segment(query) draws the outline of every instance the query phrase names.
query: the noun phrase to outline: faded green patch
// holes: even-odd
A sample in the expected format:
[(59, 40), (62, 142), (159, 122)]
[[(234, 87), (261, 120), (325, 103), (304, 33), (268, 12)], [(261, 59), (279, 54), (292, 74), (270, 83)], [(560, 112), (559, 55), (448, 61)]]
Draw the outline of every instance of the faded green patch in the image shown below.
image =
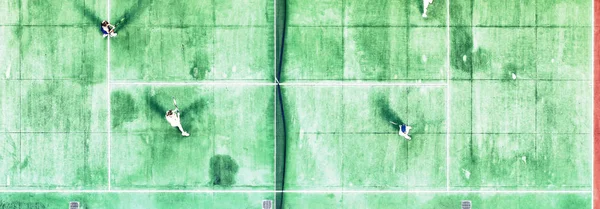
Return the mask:
[(23, 131), (89, 131), (91, 123), (90, 119), (91, 113), (88, 98), (89, 91), (82, 86), (78, 85), (63, 84), (62, 82), (36, 82), (26, 88), (27, 92), (22, 101), (23, 106), (21, 107), (22, 115)]
[(112, 122), (112, 127), (114, 128), (126, 122), (133, 121), (137, 116), (138, 109), (132, 96), (128, 93), (121, 91), (116, 91), (111, 93), (111, 113), (113, 117), (111, 120)]
[(481, 48), (476, 48), (472, 53), (473, 58), (472, 62), (472, 66), (477, 66), (477, 68), (474, 68), (475, 70), (484, 71), (487, 69), (491, 69), (492, 67), (491, 54), (488, 50)]
[(462, 72), (469, 74), (469, 78), (471, 78), (472, 68), (472, 64), (471, 62), (473, 50), (473, 40), (472, 31), (470, 27), (457, 27), (451, 29), (451, 57), (450, 61), (453, 68)]

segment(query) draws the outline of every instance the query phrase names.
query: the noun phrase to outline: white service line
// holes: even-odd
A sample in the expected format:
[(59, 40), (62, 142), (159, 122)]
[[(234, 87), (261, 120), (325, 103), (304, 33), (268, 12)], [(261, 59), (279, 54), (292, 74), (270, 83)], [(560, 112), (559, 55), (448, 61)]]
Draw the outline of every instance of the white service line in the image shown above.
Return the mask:
[(273, 190), (213, 190), (62, 190), (57, 190), (0, 190), (0, 193), (273, 193)]
[(403, 86), (426, 87), (444, 87), (448, 85), (445, 83), (423, 83), (411, 82), (403, 83), (397, 82), (399, 83), (391, 82), (361, 82), (353, 81), (351, 82), (346, 81), (342, 82), (290, 82), (280, 83), (281, 86)]
[(451, 54), (450, 45), (450, 40), (451, 42), (450, 35), (450, 0), (446, 0), (447, 16), (446, 20), (447, 28), (446, 26), (447, 32), (447, 55), (446, 66), (447, 70), (446, 87), (446, 141), (446, 190), (450, 192), (450, 141), (450, 122), (451, 124), (450, 115), (450, 107), (451, 105), (450, 100), (451, 96), (450, 89), (450, 52)]
[(535, 190), (525, 191), (527, 190), (519, 191), (500, 191), (496, 190), (484, 191), (471, 191), (467, 190), (463, 191), (457, 190), (450, 191), (446, 190), (399, 190), (395, 191), (391, 190), (385, 190), (381, 191), (375, 190), (368, 190), (364, 191), (358, 190), (316, 190), (312, 191), (294, 190), (286, 190), (282, 193), (377, 193), (396, 193), (419, 194), (423, 193), (440, 194), (446, 194), (450, 193), (455, 194), (467, 193), (496, 194), (536, 194), (541, 193), (564, 194), (583, 194), (592, 193), (592, 191), (576, 191), (578, 190), (570, 191), (539, 191)]
[(277, 85), (276, 83), (256, 82), (237, 82), (233, 81), (227, 82), (213, 81), (191, 82), (126, 82), (118, 81), (116, 82), (111, 82), (110, 85), (118, 85), (125, 86), (129, 85), (156, 86), (273, 86)]
[[(485, 191), (475, 191), (467, 190), (463, 191), (457, 190), (452, 191), (440, 190), (399, 190), (395, 191), (391, 190), (333, 190), (292, 190), (278, 191), (276, 190), (277, 193), (297, 193), (318, 194), (341, 193), (367, 193), (380, 194), (384, 193), (411, 194), (421, 194), (425, 193), (434, 194), (510, 194), (588, 194), (594, 191), (577, 190), (559, 191), (521, 190), (523, 191), (499, 191), (495, 190)], [(273, 190), (62, 190), (0, 190), (0, 193), (273, 193)]]
[(339, 82), (288, 82), (284, 83), (248, 82), (226, 82), (214, 81), (192, 82), (129, 82), (118, 81), (114, 82), (110, 82), (111, 85), (119, 85), (123, 86), (132, 85), (164, 86), (274, 86), (278, 85), (285, 86), (402, 86), (425, 87), (446, 87), (448, 83), (405, 83), (383, 82), (358, 82), (354, 81), (348, 82), (349, 81)]

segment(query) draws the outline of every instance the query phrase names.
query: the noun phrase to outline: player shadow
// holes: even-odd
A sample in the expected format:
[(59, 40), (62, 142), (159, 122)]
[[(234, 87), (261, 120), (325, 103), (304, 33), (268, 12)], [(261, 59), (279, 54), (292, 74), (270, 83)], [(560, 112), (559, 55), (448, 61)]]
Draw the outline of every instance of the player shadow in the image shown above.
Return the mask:
[(128, 9), (123, 15), (116, 19), (118, 20), (114, 25), (115, 27), (115, 31), (117, 31), (125, 29), (127, 25), (128, 25), (133, 21), (139, 18), (140, 14), (146, 10), (153, 2), (153, 0), (138, 0), (136, 5), (133, 6)]
[[(394, 130), (398, 128), (398, 126), (399, 125), (405, 124), (404, 122), (398, 115), (391, 107), (389, 103), (388, 99), (382, 96), (376, 96), (375, 98), (370, 101), (372, 101), (372, 105), (376, 107), (377, 113), (386, 123), (390, 125), (390, 127), (394, 128)], [(397, 124), (398, 124), (398, 125), (395, 125), (389, 122), (393, 122)]]
[[(153, 0), (138, 0), (136, 5), (131, 7), (121, 16), (117, 20), (119, 21), (114, 24), (115, 28), (115, 31), (122, 30), (134, 20), (138, 18), (142, 12), (146, 10), (153, 2)], [(83, 12), (83, 16), (87, 18), (87, 19), (95, 24), (97, 24), (99, 29), (100, 24), (104, 19), (96, 15), (94, 11), (82, 4), (82, 1), (75, 0), (73, 1), (75, 8), (76, 8)]]
[(100, 23), (104, 20), (98, 16), (96, 15), (94, 11), (88, 8), (84, 5), (82, 3), (83, 1), (74, 0), (73, 2), (75, 7), (81, 11), (83, 12), (84, 17), (86, 17), (89, 21), (94, 23), (100, 26)]

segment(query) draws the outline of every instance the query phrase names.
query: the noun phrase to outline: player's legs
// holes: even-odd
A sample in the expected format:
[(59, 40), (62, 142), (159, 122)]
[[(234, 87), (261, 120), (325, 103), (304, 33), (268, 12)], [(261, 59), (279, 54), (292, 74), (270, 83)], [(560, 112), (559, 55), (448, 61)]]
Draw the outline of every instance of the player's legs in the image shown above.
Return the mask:
[(412, 139), (411, 138), (411, 137), (404, 133), (401, 132), (398, 134), (408, 140)]
[(183, 129), (180, 123), (177, 127), (181, 132), (183, 136), (190, 136), (188, 135), (190, 134), (185, 131)]
[(410, 126), (406, 126), (406, 135), (408, 135), (410, 130), (412, 127)]
[[(181, 132), (183, 136), (190, 136), (188, 135), (190, 134), (183, 130), (183, 129), (180, 122), (177, 125), (177, 127)], [(177, 107), (174, 111), (175, 115), (176, 114), (178, 121), (180, 121), (180, 113)]]
[(434, 1), (432, 0), (423, 0), (423, 12), (422, 16), (425, 17), (427, 17), (427, 9), (429, 5), (430, 4)]

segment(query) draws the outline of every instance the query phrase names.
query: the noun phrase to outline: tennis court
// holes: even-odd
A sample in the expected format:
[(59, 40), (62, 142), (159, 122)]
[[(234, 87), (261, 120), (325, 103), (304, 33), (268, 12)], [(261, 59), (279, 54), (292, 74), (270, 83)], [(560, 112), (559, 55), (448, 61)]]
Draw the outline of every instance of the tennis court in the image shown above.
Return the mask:
[[(593, 1), (540, 0), (532, 1), (436, 0), (429, 6), (427, 19), (422, 17), (422, 0), (344, 0), (340, 1), (294, 0), (282, 1), (262, 0), (190, 1), (162, 0), (84, 0), (78, 1), (0, 0), (0, 112), (0, 208), (66, 208), (70, 201), (79, 201), (83, 208), (261, 208), (264, 200), (271, 200), (277, 208), (460, 208), (463, 200), (470, 200), (474, 208), (592, 208), (593, 132)], [(177, 98), (183, 128), (192, 135), (185, 137), (165, 122), (165, 111), (173, 109), (172, 98)], [(118, 35), (104, 40), (98, 24), (105, 19), (116, 26)], [(410, 142), (398, 135), (398, 126), (389, 122), (412, 125)]]

